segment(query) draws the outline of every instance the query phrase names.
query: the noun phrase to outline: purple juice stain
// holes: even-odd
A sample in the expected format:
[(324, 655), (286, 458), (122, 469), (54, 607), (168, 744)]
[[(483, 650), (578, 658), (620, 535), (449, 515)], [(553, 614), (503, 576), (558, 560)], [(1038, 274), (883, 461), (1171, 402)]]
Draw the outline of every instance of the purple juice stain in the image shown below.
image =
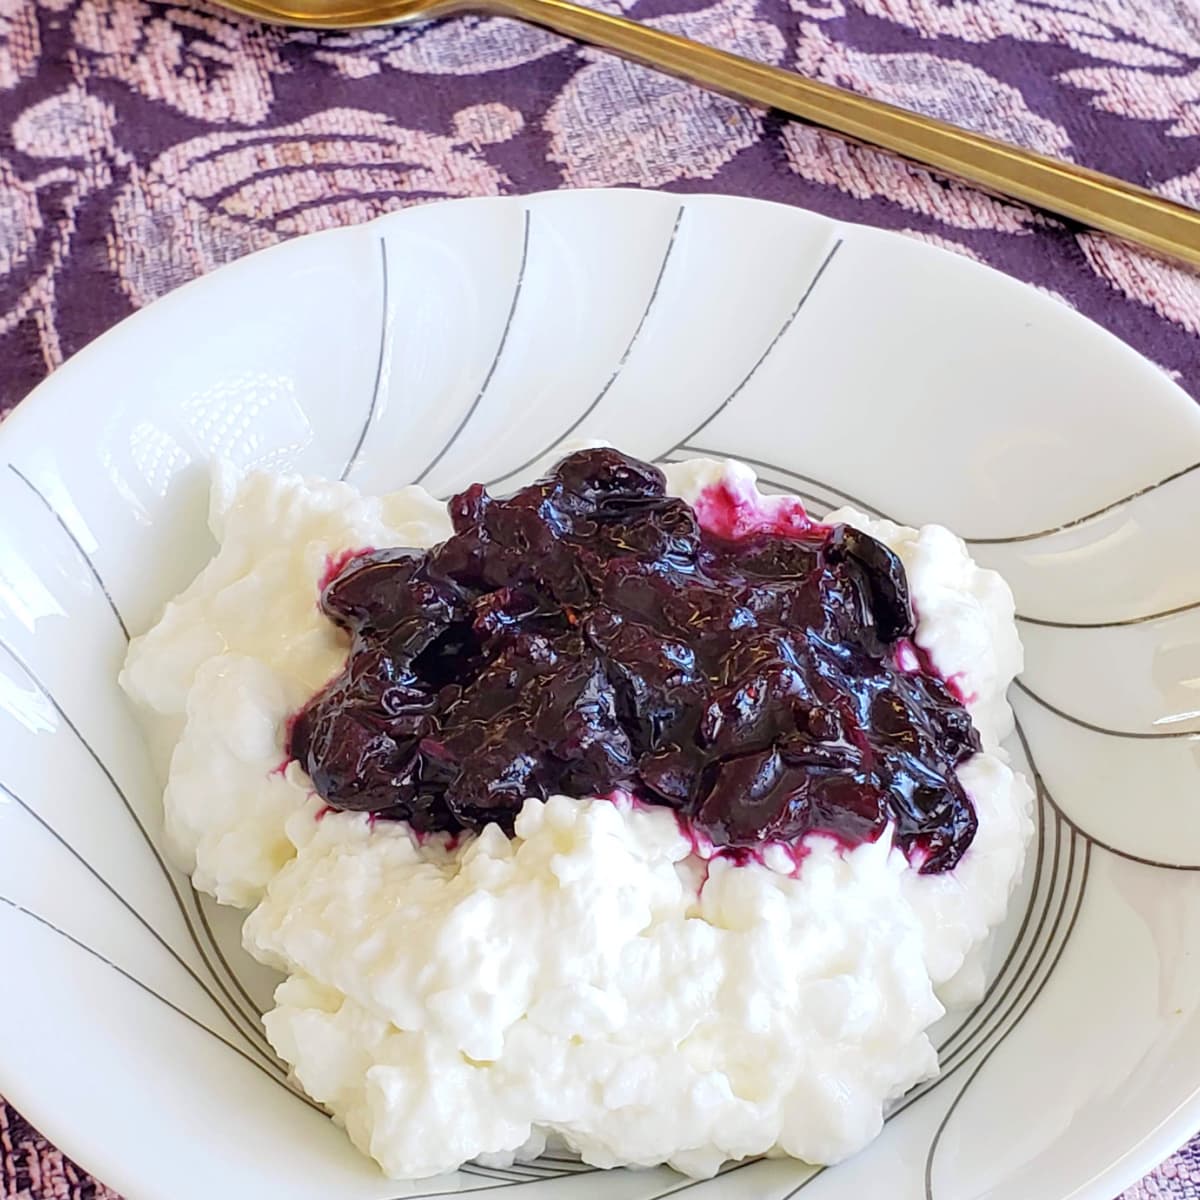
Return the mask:
[[(321, 609), (353, 639), (344, 670), (295, 716), (288, 744), (328, 806), (408, 821), (417, 832), (476, 830), (493, 821), (509, 832), (526, 797), (605, 795), (624, 788), (644, 803), (666, 806), (717, 846), (740, 850), (823, 832), (850, 846), (875, 839), (892, 820), (898, 844), (924, 874), (953, 869), (975, 836), (977, 817), (954, 769), (981, 746), (964, 704), (924, 661), (916, 671), (898, 666), (896, 648), (913, 634), (914, 621), (903, 564), (887, 546), (846, 525), (815, 525), (796, 504), (736, 539), (701, 527), (692, 506), (666, 495), (663, 472), (609, 448), (570, 454), (547, 477), (503, 500), (476, 484), (449, 501), (454, 536), (429, 550), (379, 549), (352, 557), (323, 588)], [(726, 517), (709, 523), (728, 533), (732, 497), (725, 493), (700, 504)]]

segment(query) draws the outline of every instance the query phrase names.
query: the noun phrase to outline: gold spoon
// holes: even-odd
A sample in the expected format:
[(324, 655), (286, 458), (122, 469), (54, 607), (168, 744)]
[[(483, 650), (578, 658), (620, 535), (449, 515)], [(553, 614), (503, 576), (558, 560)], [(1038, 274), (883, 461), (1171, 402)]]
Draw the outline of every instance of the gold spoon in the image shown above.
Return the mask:
[(865, 144), (877, 146), (993, 193), (1010, 197), (1121, 238), (1194, 267), (1200, 267), (1200, 212), (1105, 174), (1045, 156), (768, 65), (761, 64), (624, 18), (586, 8), (566, 0), (220, 0), (227, 8), (269, 23), (312, 28), (345, 29), (406, 23), (470, 11), (516, 18), (603, 48), (745, 102), (781, 111)]

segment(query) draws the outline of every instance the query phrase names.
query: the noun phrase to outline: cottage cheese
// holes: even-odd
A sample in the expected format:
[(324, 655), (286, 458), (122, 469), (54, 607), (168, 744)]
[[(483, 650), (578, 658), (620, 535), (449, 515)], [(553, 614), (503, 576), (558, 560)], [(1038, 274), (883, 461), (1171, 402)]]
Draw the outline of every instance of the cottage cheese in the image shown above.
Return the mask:
[[(170, 849), (201, 891), (252, 911), (244, 928), (248, 950), (287, 975), (265, 1020), (270, 1040), (309, 1094), (328, 1107), (356, 1144), (396, 1177), (432, 1176), (479, 1157), (490, 1163), (535, 1156), (553, 1134), (597, 1166), (668, 1163), (691, 1175), (711, 1175), (724, 1160), (773, 1152), (831, 1164), (857, 1151), (879, 1132), (886, 1103), (937, 1070), (926, 1029), (956, 1000), (980, 987), (979, 951), (1004, 912), (1031, 831), (1029, 786), (1009, 768), (999, 742), (1012, 728), (1004, 691), (1022, 664), (1010, 593), (999, 577), (974, 565), (959, 538), (934, 525), (916, 531), (846, 510), (833, 515), (888, 543), (904, 561), (919, 621), (914, 641), (966, 695), (985, 748), (959, 771), (978, 813), (978, 835), (954, 872), (921, 876), (887, 837), (848, 850), (811, 836), (800, 867), (781, 849), (739, 868), (695, 848), (666, 810), (598, 799), (527, 800), (511, 839), (492, 826), (475, 837), (416, 839), (405, 825), (325, 812), (296, 763), (280, 771), (287, 718), (340, 667), (347, 643), (315, 605), (317, 581), (339, 553), (369, 545), (428, 546), (450, 534), (443, 507), (417, 487), (374, 500), (343, 484), (257, 474), (217, 478), (211, 522), (220, 550), (200, 576), (131, 647), (121, 682), (162, 736), (175, 742), (164, 803)], [(667, 469), (670, 490), (692, 501), (716, 482), (766, 507), (746, 466), (699, 459)]]

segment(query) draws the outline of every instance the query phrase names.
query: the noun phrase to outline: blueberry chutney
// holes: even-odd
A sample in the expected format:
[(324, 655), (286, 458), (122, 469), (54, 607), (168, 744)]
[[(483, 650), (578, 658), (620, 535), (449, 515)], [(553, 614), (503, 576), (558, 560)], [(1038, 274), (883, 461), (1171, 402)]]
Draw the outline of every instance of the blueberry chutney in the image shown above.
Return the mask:
[(733, 852), (823, 832), (850, 846), (876, 839), (891, 821), (896, 843), (924, 874), (952, 870), (975, 836), (977, 817), (955, 769), (981, 747), (965, 705), (920, 656), (918, 670), (899, 665), (915, 624), (903, 563), (886, 545), (851, 527), (795, 520), (732, 540), (703, 529), (689, 504), (667, 495), (662, 471), (610, 448), (572, 453), (542, 480), (501, 500), (476, 484), (449, 501), (454, 535), (430, 550), (378, 549), (349, 558), (321, 592), (321, 609), (352, 637), (345, 669), (302, 709), (292, 723), (288, 747), (329, 807), (408, 821), (417, 832), (476, 830), (493, 821), (508, 831), (527, 797), (604, 795), (624, 788), (645, 804), (669, 806), (692, 831)]

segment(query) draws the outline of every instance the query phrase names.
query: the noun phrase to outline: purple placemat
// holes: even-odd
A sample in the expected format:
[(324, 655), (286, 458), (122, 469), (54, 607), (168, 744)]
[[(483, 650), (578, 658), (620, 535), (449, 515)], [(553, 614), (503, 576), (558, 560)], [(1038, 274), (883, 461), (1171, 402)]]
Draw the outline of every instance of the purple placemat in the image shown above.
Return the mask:
[[(1041, 287), (1113, 330), (1200, 397), (1200, 277), (890, 159), (504, 20), (469, 18), (407, 30), (319, 35), (264, 29), (204, 7), (128, 0), (0, 0), (0, 414), (16, 403), (51, 369), (128, 313), (204, 271), (277, 240), (440, 197), (624, 184), (759, 196), (906, 232), (990, 264)], [(1200, 9), (1193, 0), (601, 0), (602, 7), (1101, 169), (1200, 205)], [(0, 1200), (111, 1200), (115, 1194), (77, 1169), (0, 1101)], [(1200, 1139), (1127, 1194), (1128, 1200), (1200, 1200)], [(19, 977), (20, 964), (4, 963), (6, 981)]]

